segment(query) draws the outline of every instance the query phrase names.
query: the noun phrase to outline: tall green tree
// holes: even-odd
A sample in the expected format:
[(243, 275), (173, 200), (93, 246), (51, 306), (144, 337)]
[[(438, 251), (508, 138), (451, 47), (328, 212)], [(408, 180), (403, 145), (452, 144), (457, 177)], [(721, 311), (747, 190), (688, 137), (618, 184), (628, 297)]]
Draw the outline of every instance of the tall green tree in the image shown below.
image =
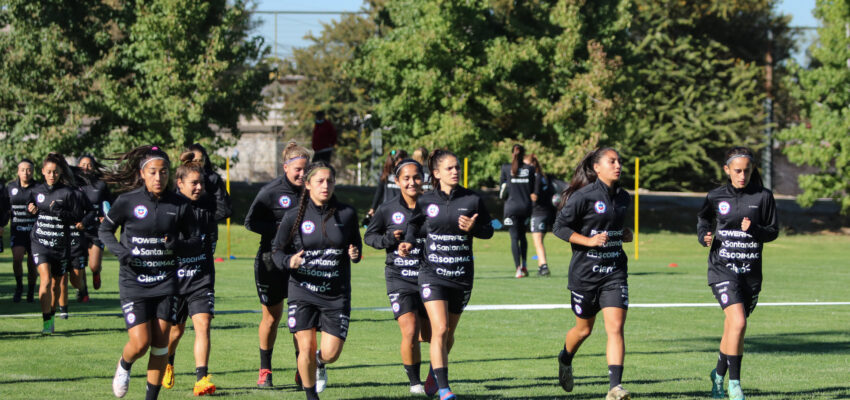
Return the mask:
[(246, 2), (239, 0), (154, 0), (150, 1), (54, 0), (43, 1), (3, 0), (0, 4), (0, 24), (6, 27), (0, 36), (0, 110), (0, 162), (7, 166), (23, 156), (40, 158), (50, 151), (74, 154), (86, 151), (101, 155), (117, 152), (145, 143), (156, 143), (175, 152), (192, 142), (202, 142), (213, 150), (225, 144), (225, 138), (216, 135), (216, 129), (229, 130), (235, 138), (239, 136), (237, 122), (240, 115), (263, 114), (264, 108), (260, 92), (269, 80), (269, 68), (259, 59), (267, 50), (259, 36), (249, 37), (252, 24)]
[(784, 152), (792, 162), (817, 167), (819, 172), (799, 176), (799, 183), (804, 192), (797, 199), (804, 206), (811, 206), (817, 198), (824, 197), (832, 198), (840, 203), (842, 213), (850, 215), (850, 141), (850, 93), (847, 89), (850, 85), (850, 26), (850, 3), (842, 0), (817, 0), (814, 14), (821, 22), (818, 42), (810, 48), (812, 66), (806, 69), (796, 64), (792, 68), (792, 94), (800, 107), (802, 122), (781, 132), (777, 137), (785, 142)]

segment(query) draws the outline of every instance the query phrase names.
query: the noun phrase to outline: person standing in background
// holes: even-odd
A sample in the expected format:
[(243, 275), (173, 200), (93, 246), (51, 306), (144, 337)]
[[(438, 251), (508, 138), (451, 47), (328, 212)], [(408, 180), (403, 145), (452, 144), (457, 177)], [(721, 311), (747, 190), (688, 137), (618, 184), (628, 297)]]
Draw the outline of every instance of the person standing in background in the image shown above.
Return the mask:
[(312, 162), (323, 161), (330, 164), (334, 147), (337, 142), (337, 133), (332, 123), (326, 119), (324, 111), (319, 111), (315, 113), (315, 123), (312, 135), (312, 147), (314, 151)]

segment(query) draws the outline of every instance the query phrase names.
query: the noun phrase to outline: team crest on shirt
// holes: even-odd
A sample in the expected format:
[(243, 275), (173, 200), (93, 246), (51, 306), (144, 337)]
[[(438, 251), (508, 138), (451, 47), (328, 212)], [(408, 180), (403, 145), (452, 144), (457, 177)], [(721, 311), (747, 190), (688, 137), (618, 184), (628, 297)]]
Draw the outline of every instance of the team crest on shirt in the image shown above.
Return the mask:
[(722, 295), (721, 293), (721, 301), (724, 305), (728, 303), (729, 300), (728, 295), (727, 293), (723, 293)]
[(437, 216), (439, 212), (439, 206), (435, 204), (432, 203), (427, 207), (426, 212), (428, 216), (432, 218)]
[(136, 317), (134, 313), (131, 312), (127, 314), (126, 319), (127, 323), (132, 324), (136, 321)]
[(11, 195), (13, 196), (18, 195), (16, 194), (20, 191), (16, 188), (13, 188), (11, 191)]
[(40, 192), (37, 196), (37, 202), (41, 203), (45, 201), (45, 195), (41, 193)]
[(304, 234), (312, 234), (315, 230), (315, 224), (311, 221), (307, 221), (303, 222), (301, 226), (301, 229)]
[(288, 320), (288, 325), (290, 328), (294, 328), (296, 325), (296, 318), (294, 317), (289, 317)]
[(141, 219), (145, 218), (148, 214), (148, 209), (143, 205), (137, 205), (134, 209), (134, 214), (136, 218)]
[(729, 213), (731, 208), (730, 204), (725, 201), (723, 201), (718, 204), (718, 209), (720, 214), (725, 215)]
[(602, 201), (597, 201), (594, 205), (594, 209), (597, 214), (602, 214), (606, 212), (607, 208), (606, 204)]
[(285, 208), (289, 208), (291, 205), (291, 199), (288, 195), (284, 195), (279, 198), (279, 203), (281, 207)]
[(399, 225), (403, 223), (405, 219), (404, 214), (400, 212), (397, 212), (393, 214), (391, 218), (392, 218), (393, 223)]

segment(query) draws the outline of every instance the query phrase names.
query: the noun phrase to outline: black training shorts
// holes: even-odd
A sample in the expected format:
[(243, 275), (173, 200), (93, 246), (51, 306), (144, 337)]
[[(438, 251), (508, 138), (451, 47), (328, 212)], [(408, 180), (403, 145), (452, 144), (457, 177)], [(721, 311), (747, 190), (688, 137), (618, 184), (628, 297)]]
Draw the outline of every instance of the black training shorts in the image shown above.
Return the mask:
[(571, 291), (571, 301), (572, 309), (575, 315), (580, 318), (587, 319), (594, 318), (601, 309), (608, 307), (612, 307), (628, 309), (628, 286), (626, 282), (617, 281), (604, 284), (594, 289), (585, 291)]

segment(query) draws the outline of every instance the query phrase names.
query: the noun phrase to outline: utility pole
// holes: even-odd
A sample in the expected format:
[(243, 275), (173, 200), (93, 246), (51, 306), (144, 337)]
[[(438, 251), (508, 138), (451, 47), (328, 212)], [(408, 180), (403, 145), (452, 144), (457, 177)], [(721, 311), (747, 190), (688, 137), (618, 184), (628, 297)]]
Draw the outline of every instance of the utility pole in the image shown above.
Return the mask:
[(768, 29), (767, 34), (767, 50), (765, 58), (765, 88), (766, 92), (765, 105), (765, 137), (766, 145), (762, 153), (762, 166), (764, 186), (769, 189), (773, 189), (772, 179), (773, 175), (772, 153), (773, 149), (773, 142), (772, 138), (773, 132), (773, 116), (774, 112), (773, 107), (773, 57), (773, 34), (772, 30)]

